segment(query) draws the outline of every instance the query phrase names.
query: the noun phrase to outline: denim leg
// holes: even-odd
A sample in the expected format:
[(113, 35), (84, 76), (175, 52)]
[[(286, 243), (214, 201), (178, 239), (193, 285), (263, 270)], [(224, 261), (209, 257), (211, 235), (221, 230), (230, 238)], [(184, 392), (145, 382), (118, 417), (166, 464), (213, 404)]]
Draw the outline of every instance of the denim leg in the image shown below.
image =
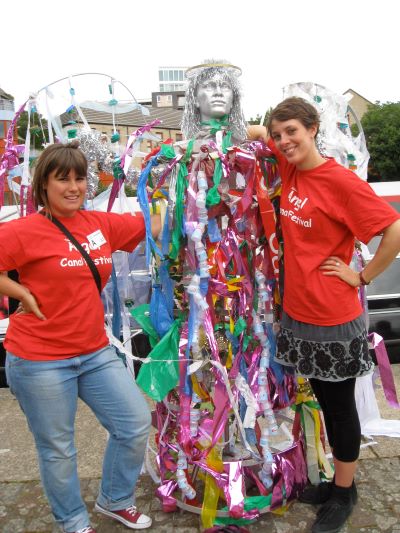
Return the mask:
[(112, 347), (108, 347), (96, 353), (95, 357), (88, 358), (82, 365), (79, 381), (79, 396), (93, 411), (102, 425), (109, 431), (109, 438), (104, 458), (102, 478), (98, 501), (101, 506), (110, 510), (116, 510), (125, 508), (134, 503), (134, 492), (136, 484), (143, 462), (151, 421), (150, 411), (147, 403), (143, 395)]
[(42, 483), (56, 521), (63, 527), (64, 531), (74, 531), (89, 525), (89, 518), (85, 505), (81, 497), (79, 480), (77, 474), (76, 451), (74, 444), (74, 422), (77, 408), (78, 388), (77, 370), (73, 359), (48, 361), (31, 361), (17, 357), (8, 353), (6, 364), (7, 378), (12, 392), (16, 397), (26, 417), (36, 445)]

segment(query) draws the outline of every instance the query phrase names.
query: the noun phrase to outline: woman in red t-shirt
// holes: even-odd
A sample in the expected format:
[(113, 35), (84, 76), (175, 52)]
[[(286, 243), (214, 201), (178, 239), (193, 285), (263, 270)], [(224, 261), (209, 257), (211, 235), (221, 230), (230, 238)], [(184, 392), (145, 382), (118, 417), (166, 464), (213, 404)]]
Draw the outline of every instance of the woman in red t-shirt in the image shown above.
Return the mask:
[[(334, 482), (307, 487), (299, 500), (305, 503), (323, 504), (312, 529), (313, 533), (337, 532), (348, 518), (357, 499), (357, 492), (354, 480), (361, 439), (361, 431), (354, 395), (356, 377), (371, 372), (373, 367), (369, 354), (366, 329), (358, 296), (358, 286), (368, 284), (388, 267), (400, 250), (400, 216), (392, 207), (377, 196), (369, 185), (361, 180), (351, 171), (319, 153), (315, 141), (320, 122), (318, 113), (314, 106), (301, 98), (292, 97), (283, 101), (271, 112), (267, 129), (260, 126), (251, 126), (248, 133), (252, 139), (264, 139), (277, 158), (282, 181), (280, 216), (284, 252), (283, 310), (280, 331), (277, 338), (277, 361), (295, 370), (297, 375), (308, 378), (323, 412), (329, 442), (332, 449), (335, 472)], [(378, 234), (383, 234), (380, 246), (373, 258), (360, 274), (350, 267), (356, 238), (365, 243)]]
[[(142, 466), (151, 420), (150, 412), (146, 400), (108, 340), (104, 327), (104, 311), (99, 292), (105, 285), (111, 273), (111, 254), (117, 250), (132, 251), (145, 236), (144, 217), (81, 210), (87, 190), (87, 160), (75, 141), (69, 144), (54, 144), (44, 150), (37, 162), (32, 187), (36, 204), (44, 207), (43, 211), (5, 224), (0, 229), (0, 271), (18, 271), (19, 282), (0, 274), (0, 293), (19, 300), (21, 304), (11, 316), (4, 344), (7, 350), (6, 373), (10, 389), (17, 398), (33, 433), (38, 454), (42, 481), (55, 519), (65, 532), (94, 533), (80, 490), (74, 441), (74, 424), (78, 397), (86, 403), (109, 433), (103, 465), (103, 475), (95, 509), (133, 529), (149, 528), (153, 520), (137, 510), (134, 504), (134, 490)], [(159, 215), (152, 218), (152, 232), (158, 234), (160, 227)], [(65, 227), (56, 226), (58, 220)]]

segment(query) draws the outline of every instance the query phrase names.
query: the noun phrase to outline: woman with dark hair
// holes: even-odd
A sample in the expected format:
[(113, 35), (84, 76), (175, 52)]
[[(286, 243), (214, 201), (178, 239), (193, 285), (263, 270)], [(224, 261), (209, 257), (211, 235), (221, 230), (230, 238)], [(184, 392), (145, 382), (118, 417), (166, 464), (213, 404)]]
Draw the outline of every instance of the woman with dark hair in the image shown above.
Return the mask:
[[(358, 296), (358, 286), (368, 284), (388, 267), (400, 250), (400, 221), (398, 213), (388, 204), (377, 196), (369, 185), (333, 159), (324, 157), (319, 153), (315, 141), (319, 126), (319, 115), (314, 106), (302, 98), (292, 97), (283, 101), (271, 112), (267, 130), (260, 126), (249, 127), (249, 137), (264, 139), (277, 158), (282, 181), (280, 216), (283, 237), (284, 281), (283, 312), (280, 331), (278, 335), (276, 360), (295, 370), (297, 375), (308, 378), (323, 412), (329, 442), (332, 449), (335, 473), (333, 482), (308, 487), (300, 498), (304, 503), (323, 504), (312, 529), (313, 533), (333, 533), (339, 531), (351, 513), (358, 496), (354, 480), (361, 439), (360, 425), (355, 403), (354, 390), (356, 378), (372, 371), (373, 365), (369, 354), (366, 329)], [(360, 273), (350, 267), (356, 238), (367, 244), (376, 234), (383, 234), (380, 246), (373, 258)]]
[[(0, 292), (21, 302), (16, 312), (11, 317), (4, 344), (7, 351), (6, 372), (9, 385), (26, 416), (36, 444), (42, 482), (55, 519), (66, 532), (94, 533), (80, 491), (74, 442), (74, 422), (79, 397), (86, 403), (110, 434), (104, 458), (101, 486), (95, 509), (133, 529), (142, 529), (151, 526), (151, 519), (136, 509), (133, 494), (143, 461), (150, 425), (150, 414), (146, 401), (108, 340), (104, 327), (104, 310), (99, 293), (111, 275), (111, 254), (117, 250), (132, 251), (145, 236), (144, 217), (81, 210), (87, 189), (87, 160), (75, 142), (68, 144), (57, 144), (47, 147), (38, 159), (32, 186), (36, 207), (44, 207), (40, 212), (5, 224), (0, 229), (0, 271), (17, 270), (19, 278), (18, 283), (5, 275), (0, 275)], [(152, 218), (152, 230), (156, 235), (161, 227), (157, 216)]]

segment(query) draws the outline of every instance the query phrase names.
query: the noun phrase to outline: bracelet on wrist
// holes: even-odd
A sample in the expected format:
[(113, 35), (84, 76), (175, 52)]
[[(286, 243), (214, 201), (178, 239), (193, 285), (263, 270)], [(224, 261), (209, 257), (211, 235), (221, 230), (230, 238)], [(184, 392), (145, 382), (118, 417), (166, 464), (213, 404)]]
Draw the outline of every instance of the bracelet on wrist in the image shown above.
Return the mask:
[(368, 285), (372, 282), (370, 281), (366, 281), (363, 275), (363, 271), (359, 272), (359, 277), (361, 285), (366, 286), (364, 285)]

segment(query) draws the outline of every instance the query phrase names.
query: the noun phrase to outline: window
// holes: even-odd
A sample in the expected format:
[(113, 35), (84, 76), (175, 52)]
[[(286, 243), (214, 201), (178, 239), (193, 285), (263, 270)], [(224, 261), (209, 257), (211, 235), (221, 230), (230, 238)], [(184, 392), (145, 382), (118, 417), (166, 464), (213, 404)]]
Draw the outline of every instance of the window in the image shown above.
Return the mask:
[(171, 107), (172, 103), (172, 95), (170, 94), (163, 94), (161, 95), (157, 95), (157, 107)]
[(163, 132), (156, 132), (156, 135), (159, 136), (161, 141), (163, 141)]
[(5, 138), (6, 134), (5, 129), (5, 123), (2, 121), (0, 121), (0, 138)]
[(178, 142), (183, 140), (183, 137), (181, 133), (176, 133), (175, 138), (177, 143)]
[(169, 76), (168, 74), (168, 79), (169, 81), (173, 81), (174, 77), (173, 79), (173, 70), (169, 70), (168, 72)]
[(163, 74), (164, 76), (164, 71), (160, 70), (159, 73), (159, 81), (164, 81)]

